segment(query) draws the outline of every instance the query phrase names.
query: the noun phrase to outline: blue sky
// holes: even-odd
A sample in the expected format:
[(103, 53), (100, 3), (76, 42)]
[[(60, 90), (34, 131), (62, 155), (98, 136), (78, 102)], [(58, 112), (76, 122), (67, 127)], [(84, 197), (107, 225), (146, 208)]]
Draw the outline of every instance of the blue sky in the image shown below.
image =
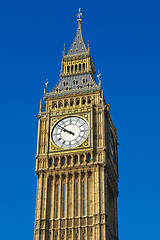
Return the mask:
[(89, 39), (92, 56), (97, 70), (100, 70), (106, 102), (110, 103), (113, 122), (118, 129), (119, 153), (119, 193), (118, 202), (119, 232), (120, 240), (128, 240), (143, 239), (147, 240), (159, 238), (160, 214), (160, 182), (159, 178), (160, 172), (159, 142), (160, 128), (160, 114), (159, 110), (160, 96), (160, 24), (160, 1), (123, 1), (107, 1), (103, 0), (95, 1), (40, 1), (14, 1), (0, 2), (0, 48), (1, 116), (0, 120), (1, 128), (1, 172), (0, 176), (1, 190), (1, 196), (0, 200), (1, 212), (0, 224), (1, 228), (1, 239), (24, 240), (33, 239), (36, 192), (35, 160), (37, 131), (37, 119), (33, 116), (39, 112), (39, 101), (43, 96), (44, 82), (47, 77), (49, 81), (48, 89), (52, 90), (59, 78), (63, 46), (64, 42), (68, 51), (75, 35), (77, 26), (76, 17), (77, 11), (81, 6), (83, 14), (82, 28), (85, 44)]

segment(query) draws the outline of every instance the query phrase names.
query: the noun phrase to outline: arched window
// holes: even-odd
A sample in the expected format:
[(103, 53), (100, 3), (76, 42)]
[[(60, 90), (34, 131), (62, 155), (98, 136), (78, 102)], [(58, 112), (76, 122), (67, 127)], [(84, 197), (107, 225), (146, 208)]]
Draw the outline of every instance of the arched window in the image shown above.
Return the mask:
[(74, 157), (74, 162), (75, 164), (78, 163), (78, 156), (76, 154)]
[(77, 72), (77, 63), (75, 66), (75, 72)]
[(91, 102), (91, 98), (88, 98), (88, 104), (92, 103)]
[(73, 106), (74, 105), (74, 101), (72, 99), (70, 102), (70, 106)]
[(76, 233), (76, 240), (78, 240), (78, 235)]
[(85, 240), (85, 234), (83, 234), (83, 240)]
[(71, 156), (68, 156), (67, 159), (67, 164), (70, 165), (71, 163)]
[(81, 64), (79, 64), (79, 71), (81, 71)]
[(80, 157), (80, 162), (83, 163), (84, 161), (84, 157), (83, 153)]
[(59, 102), (59, 108), (62, 108), (63, 107), (63, 103), (61, 102)]
[(71, 65), (71, 72), (73, 72), (73, 65)]
[(58, 167), (59, 158), (57, 156), (54, 161), (55, 168), (57, 165)]
[(78, 98), (76, 101), (76, 105), (79, 105), (80, 101)]
[(82, 104), (84, 105), (86, 102), (85, 98), (82, 99)]
[(57, 108), (57, 104), (54, 102), (53, 104), (53, 108)]
[(87, 162), (90, 162), (91, 160), (91, 154), (87, 154)]
[(64, 165), (65, 163), (65, 157), (62, 157), (61, 160), (61, 164)]
[(65, 100), (64, 107), (67, 107), (69, 105), (67, 100), (66, 102)]
[(67, 73), (71, 72), (70, 71), (70, 66), (67, 66)]

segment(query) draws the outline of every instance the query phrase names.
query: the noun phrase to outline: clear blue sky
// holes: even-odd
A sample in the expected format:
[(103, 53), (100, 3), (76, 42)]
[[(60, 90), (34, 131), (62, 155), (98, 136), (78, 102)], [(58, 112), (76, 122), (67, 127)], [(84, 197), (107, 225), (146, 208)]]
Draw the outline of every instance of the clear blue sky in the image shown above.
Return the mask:
[(160, 121), (160, 16), (160, 2), (152, 0), (146, 1), (139, 0), (129, 1), (107, 1), (103, 0), (95, 1), (38, 1), (30, 0), (24, 1), (1, 1), (0, 10), (0, 52), (1, 120), (1, 167), (0, 182), (1, 186), (0, 213), (1, 239), (10, 240), (28, 240), (33, 239), (36, 192), (35, 160), (37, 131), (37, 119), (33, 116), (39, 112), (39, 101), (43, 96), (45, 78), (49, 79), (48, 88), (51, 90), (59, 79), (59, 75), (63, 46), (64, 42), (68, 51), (76, 32), (77, 24), (75, 15), (81, 6), (83, 15), (82, 29), (85, 43), (89, 38), (92, 56), (95, 60), (96, 71), (101, 70), (101, 76), (106, 102), (110, 104), (113, 121), (118, 129), (119, 153), (119, 196), (118, 200), (119, 230), (120, 240), (144, 240), (160, 239), (159, 229), (160, 225), (160, 159), (159, 155)]

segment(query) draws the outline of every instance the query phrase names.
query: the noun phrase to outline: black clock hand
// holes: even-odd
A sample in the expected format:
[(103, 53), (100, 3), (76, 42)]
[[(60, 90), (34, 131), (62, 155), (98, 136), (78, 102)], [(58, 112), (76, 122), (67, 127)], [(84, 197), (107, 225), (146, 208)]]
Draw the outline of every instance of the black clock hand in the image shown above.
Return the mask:
[(74, 133), (71, 131), (70, 131), (59, 125), (56, 126), (60, 127), (64, 132), (66, 132), (70, 134), (75, 135), (75, 133)]

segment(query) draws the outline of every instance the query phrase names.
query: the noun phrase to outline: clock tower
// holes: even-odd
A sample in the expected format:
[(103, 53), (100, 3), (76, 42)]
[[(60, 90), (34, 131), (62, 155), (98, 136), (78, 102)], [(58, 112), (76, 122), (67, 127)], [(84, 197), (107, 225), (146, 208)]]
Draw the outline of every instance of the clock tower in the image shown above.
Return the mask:
[[(82, 21), (81, 14), (80, 8), (77, 17), (78, 26), (75, 38), (68, 52), (63, 55), (61, 70), (60, 79), (54, 90), (50, 92), (45, 91), (44, 98), (44, 105), (40, 101), (40, 110), (38, 116), (38, 133), (36, 163), (37, 189), (34, 240), (118, 240), (117, 206), (118, 186), (118, 168), (117, 145), (117, 131), (113, 124), (110, 113), (110, 105), (106, 104), (100, 82), (100, 74), (98, 74), (99, 83), (96, 82), (95, 67), (91, 57), (89, 48), (86, 48), (82, 35), (81, 25)], [(46, 87), (48, 83), (46, 80)]]

